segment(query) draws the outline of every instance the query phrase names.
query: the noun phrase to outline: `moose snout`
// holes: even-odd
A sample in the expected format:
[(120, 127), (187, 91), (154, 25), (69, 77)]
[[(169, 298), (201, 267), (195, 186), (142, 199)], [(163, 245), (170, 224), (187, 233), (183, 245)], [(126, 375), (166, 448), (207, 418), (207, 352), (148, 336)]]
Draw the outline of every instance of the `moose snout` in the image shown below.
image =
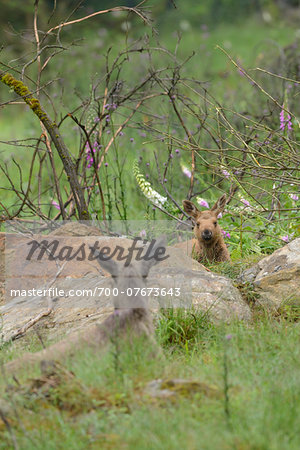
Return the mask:
[(212, 232), (210, 230), (206, 229), (202, 232), (202, 236), (203, 240), (207, 241), (211, 240), (212, 236)]

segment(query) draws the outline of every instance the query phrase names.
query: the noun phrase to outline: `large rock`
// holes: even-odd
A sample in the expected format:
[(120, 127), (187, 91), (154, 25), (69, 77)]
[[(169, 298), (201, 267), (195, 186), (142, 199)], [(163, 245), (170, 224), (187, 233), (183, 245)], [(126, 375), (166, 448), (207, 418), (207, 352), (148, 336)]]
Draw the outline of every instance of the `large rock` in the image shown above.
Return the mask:
[(285, 304), (296, 304), (300, 305), (300, 238), (298, 238), (276, 251), (271, 255), (261, 260), (257, 264), (243, 272), (239, 280), (242, 284), (247, 282), (253, 284), (254, 288), (259, 295), (259, 302), (268, 309), (276, 310)]
[(176, 280), (176, 286), (179, 286), (180, 292), (180, 297), (160, 298), (158, 303), (162, 307), (175, 307), (192, 308), (205, 314), (214, 321), (224, 321), (229, 322), (233, 320), (250, 320), (251, 316), (250, 308), (243, 299), (238, 289), (232, 283), (230, 279), (205, 270), (192, 270), (182, 267), (179, 271), (171, 267), (160, 268), (157, 265), (153, 270), (154, 280), (149, 279), (151, 285), (158, 282), (160, 287), (164, 287), (168, 289), (174, 285), (174, 280)]
[[(60, 270), (54, 265), (58, 262), (48, 261), (46, 265), (48, 271), (45, 276), (43, 274), (37, 278), (33, 277), (39, 270), (40, 261), (30, 261), (24, 265), (24, 256), (28, 250), (27, 244), (21, 240), (18, 245), (17, 259), (14, 264), (14, 246), (10, 249), (11, 271), (15, 268), (20, 272), (18, 265), (23, 268), (21, 271), (24, 278), (19, 279), (23, 289), (28, 289), (29, 284), (33, 282), (36, 288), (44, 287), (53, 289), (51, 296), (47, 295), (21, 295), (8, 299), (0, 308), (0, 314), (2, 318), (2, 327), (0, 331), (0, 339), (6, 341), (15, 336), (19, 330), (26, 329), (28, 324), (36, 322), (50, 339), (59, 339), (62, 334), (83, 330), (92, 323), (96, 322), (101, 323), (113, 310), (113, 301), (109, 296), (103, 295), (99, 297), (99, 289), (112, 287), (112, 281), (106, 272), (101, 269), (96, 262), (85, 260), (79, 262), (75, 260), (66, 261)], [(194, 308), (208, 314), (212, 319), (229, 321), (235, 319), (250, 320), (250, 310), (248, 306), (243, 300), (239, 292), (228, 279), (208, 271), (200, 264), (190, 258), (179, 249), (168, 247), (167, 252), (169, 258), (163, 261), (152, 269), (147, 281), (148, 288), (157, 287), (166, 290), (173, 290), (171, 295), (150, 295), (149, 304), (153, 311), (157, 311), (161, 307), (177, 307)], [(131, 239), (102, 236), (95, 236), (101, 246), (108, 246), (113, 249), (118, 245), (128, 250), (132, 243)], [(92, 237), (88, 236), (81, 237), (67, 236), (62, 237), (55, 235), (55, 239), (63, 239), (64, 245), (74, 245), (74, 238), (77, 245), (83, 242), (88, 246)], [(180, 296), (174, 296), (175, 288), (179, 288)], [(79, 294), (71, 296), (71, 291)], [(49, 271), (52, 263), (53, 272)]]

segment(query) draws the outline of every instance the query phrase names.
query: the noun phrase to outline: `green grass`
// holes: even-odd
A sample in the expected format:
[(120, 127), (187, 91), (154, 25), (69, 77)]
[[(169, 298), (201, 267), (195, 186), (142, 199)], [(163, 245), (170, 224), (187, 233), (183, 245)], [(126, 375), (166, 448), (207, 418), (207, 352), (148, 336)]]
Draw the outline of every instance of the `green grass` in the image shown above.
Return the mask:
[[(299, 448), (300, 388), (300, 367), (299, 326), (282, 320), (260, 320), (251, 324), (212, 325), (207, 318), (197, 316), (198, 328), (188, 335), (185, 330), (193, 328), (194, 318), (188, 313), (184, 320), (181, 312), (172, 316), (164, 316), (157, 325), (158, 337), (163, 347), (163, 354), (158, 354), (144, 341), (132, 341), (120, 344), (117, 350), (113, 344), (106, 353), (81, 350), (57, 372), (55, 382), (47, 387), (47, 377), (39, 388), (25, 381), (3, 394), (3, 389), (8, 387), (8, 381), (4, 378), (0, 381), (1, 391), (8, 404), (6, 416), (10, 426), (10, 433), (0, 418), (0, 448), (12, 448), (12, 435), (21, 449), (41, 448), (48, 449), (70, 448), (75, 449), (95, 448), (156, 449), (295, 449)], [(183, 378), (201, 382), (216, 389), (216, 395), (198, 392), (186, 391), (169, 400), (150, 397), (144, 389), (149, 381), (159, 379)], [(224, 388), (224, 355), (225, 351), (228, 376), (229, 412), (225, 412)], [(166, 327), (166, 322), (175, 324), (173, 319), (177, 319), (177, 330), (172, 330), (172, 326)], [(224, 337), (229, 334), (233, 337), (229, 341)], [(185, 344), (184, 335), (189, 341), (189, 345)], [(179, 340), (180, 328), (184, 330)]]

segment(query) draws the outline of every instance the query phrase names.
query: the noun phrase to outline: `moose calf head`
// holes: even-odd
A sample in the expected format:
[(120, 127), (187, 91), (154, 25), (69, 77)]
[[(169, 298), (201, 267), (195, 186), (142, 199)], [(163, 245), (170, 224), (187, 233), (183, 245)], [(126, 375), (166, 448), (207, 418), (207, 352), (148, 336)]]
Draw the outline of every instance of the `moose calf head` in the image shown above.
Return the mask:
[(226, 194), (223, 194), (218, 200), (215, 204), (210, 210), (200, 211), (198, 209), (191, 201), (187, 200), (183, 201), (184, 210), (192, 217), (195, 224), (194, 231), (195, 236), (202, 247), (208, 247), (215, 244), (216, 242), (221, 240), (223, 243), (223, 240), (220, 226), (218, 225), (217, 218), (220, 213), (224, 210), (226, 203)]
[(117, 288), (117, 294), (114, 298), (114, 303), (115, 309), (137, 309), (141, 308), (148, 309), (148, 305), (147, 298), (142, 293), (142, 289), (146, 287), (146, 279), (151, 268), (162, 260), (162, 256), (158, 257), (157, 250), (166, 250), (166, 241), (164, 236), (156, 240), (153, 240), (153, 245), (146, 245), (142, 254), (145, 258), (139, 257), (127, 266), (112, 259), (101, 259), (100, 255), (98, 255), (97, 260), (101, 267), (112, 275), (112, 278)]

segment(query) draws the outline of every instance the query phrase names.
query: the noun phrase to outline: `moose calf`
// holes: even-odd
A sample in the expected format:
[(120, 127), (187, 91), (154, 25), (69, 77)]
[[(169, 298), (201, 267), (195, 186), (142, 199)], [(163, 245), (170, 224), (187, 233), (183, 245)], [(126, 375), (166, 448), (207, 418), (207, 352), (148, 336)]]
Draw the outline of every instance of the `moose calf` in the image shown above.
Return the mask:
[[(192, 254), (197, 260), (197, 261), (202, 263), (206, 261), (213, 262), (217, 262), (230, 261), (230, 256), (222, 235), (221, 229), (217, 221), (217, 217), (224, 210), (226, 203), (226, 195), (224, 193), (210, 210), (200, 211), (198, 209), (191, 201), (187, 200), (183, 201), (184, 210), (192, 217), (195, 224), (194, 230), (195, 238), (188, 243), (188, 247), (192, 249)], [(176, 246), (182, 248), (184, 243), (182, 243)]]

